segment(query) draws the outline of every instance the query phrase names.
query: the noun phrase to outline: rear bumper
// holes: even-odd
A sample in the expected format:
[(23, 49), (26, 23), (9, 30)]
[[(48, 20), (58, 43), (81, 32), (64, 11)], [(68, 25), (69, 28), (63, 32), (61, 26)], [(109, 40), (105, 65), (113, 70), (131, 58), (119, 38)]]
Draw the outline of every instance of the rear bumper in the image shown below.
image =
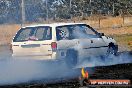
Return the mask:
[(20, 53), (16, 52), (18, 53), (13, 53), (12, 55), (14, 59), (27, 59), (40, 60), (61, 60), (65, 58), (66, 56), (66, 50), (58, 50), (53, 52), (52, 52), (49, 54), (43, 55), (42, 53), (40, 54), (41, 53), (35, 54), (24, 54)]
[(17, 54), (12, 54), (13, 59), (26, 59), (39, 60), (56, 60), (57, 58), (56, 53), (51, 53), (53, 54), (41, 55), (43, 54), (39, 55), (31, 55)]

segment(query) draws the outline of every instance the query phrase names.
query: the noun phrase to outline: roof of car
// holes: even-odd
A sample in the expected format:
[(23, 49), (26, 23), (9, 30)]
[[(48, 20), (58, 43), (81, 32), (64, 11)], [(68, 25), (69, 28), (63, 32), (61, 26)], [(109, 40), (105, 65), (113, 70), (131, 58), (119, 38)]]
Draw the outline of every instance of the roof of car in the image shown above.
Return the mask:
[(49, 24), (38, 24), (26, 26), (25, 26), (21, 28), (32, 27), (45, 26), (52, 26), (56, 27), (57, 26), (70, 25), (81, 24), (85, 24), (83, 23), (53, 23)]

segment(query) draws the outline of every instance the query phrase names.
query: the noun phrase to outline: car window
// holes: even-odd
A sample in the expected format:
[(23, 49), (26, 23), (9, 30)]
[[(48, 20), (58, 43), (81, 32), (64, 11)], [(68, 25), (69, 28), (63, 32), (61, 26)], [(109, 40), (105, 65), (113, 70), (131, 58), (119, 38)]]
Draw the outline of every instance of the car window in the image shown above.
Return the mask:
[(69, 32), (68, 27), (64, 27), (66, 26), (62, 27), (58, 27), (57, 30), (57, 39), (60, 40), (64, 40), (69, 39)]
[(46, 40), (50, 40), (52, 37), (51, 27), (47, 27), (43, 26), (45, 27), (41, 26), (43, 27), (32, 27), (24, 28), (20, 29), (20, 32), (19, 30), (15, 37), (13, 41), (15, 42), (28, 41), (37, 41)]
[(34, 32), (33, 36), (34, 36), (39, 40), (47, 40), (51, 39), (51, 29), (50, 28), (46, 28), (38, 27), (40, 28), (36, 28), (36, 30)]
[(74, 37), (75, 38), (97, 38), (99, 36), (95, 33), (97, 32), (92, 31), (94, 30), (85, 25), (76, 25), (74, 26), (73, 26), (72, 30), (73, 30), (72, 34)]
[(83, 24), (79, 24), (75, 25), (70, 25), (60, 26), (56, 28), (57, 33), (56, 31), (57, 39), (57, 40), (72, 39), (87, 38), (95, 38), (100, 37), (96, 34), (98, 33), (93, 29), (87, 25)]
[(27, 28), (25, 29), (21, 29), (18, 34), (17, 34), (15, 39), (13, 40), (17, 41), (21, 41), (26, 40), (28, 39), (25, 39), (29, 37), (32, 30), (31, 28)]

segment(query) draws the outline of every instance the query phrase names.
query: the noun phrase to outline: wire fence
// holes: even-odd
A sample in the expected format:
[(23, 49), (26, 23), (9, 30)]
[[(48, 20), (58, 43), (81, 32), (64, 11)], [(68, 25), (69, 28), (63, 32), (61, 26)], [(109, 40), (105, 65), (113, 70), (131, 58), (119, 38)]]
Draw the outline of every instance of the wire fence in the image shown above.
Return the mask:
[[(132, 24), (131, 8), (132, 4), (131, 0), (126, 3), (126, 4), (120, 2), (123, 0), (116, 0), (119, 2), (117, 2), (114, 0), (110, 1), (112, 0), (0, 0), (0, 45), (7, 44), (8, 44), (11, 42), (12, 38), (18, 30), (18, 29), (22, 28), (21, 27), (24, 20), (24, 25), (35, 24), (44, 23), (63, 22), (82, 22), (88, 24), (94, 28), (101, 29), (110, 28), (114, 29), (127, 26), (131, 26)], [(125, 15), (121, 15), (122, 12), (128, 12), (126, 16)], [(119, 11), (119, 16), (115, 17), (113, 15), (118, 13)], [(22, 20), (23, 18), (23, 22)]]
[(112, 16), (127, 15), (132, 15), (132, 1), (130, 0), (92, 0), (0, 0), (0, 24), (9, 23), (22, 23), (23, 21), (27, 23), (36, 22), (43, 22), (48, 20), (52, 20), (54, 21), (72, 19), (79, 17), (84, 19), (88, 17), (86, 16), (101, 15)]

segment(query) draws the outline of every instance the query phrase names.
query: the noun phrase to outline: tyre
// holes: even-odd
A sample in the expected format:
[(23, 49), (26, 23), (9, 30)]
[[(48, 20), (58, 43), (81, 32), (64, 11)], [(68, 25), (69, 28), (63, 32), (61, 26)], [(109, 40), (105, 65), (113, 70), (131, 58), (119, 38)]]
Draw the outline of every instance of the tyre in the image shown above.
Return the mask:
[(111, 55), (115, 55), (116, 57), (118, 50), (118, 46), (116, 46), (112, 43), (110, 43), (108, 47), (107, 54), (107, 56)]
[(66, 56), (65, 61), (68, 67), (72, 67), (76, 66), (77, 62), (77, 51), (73, 50), (68, 50), (66, 54)]

